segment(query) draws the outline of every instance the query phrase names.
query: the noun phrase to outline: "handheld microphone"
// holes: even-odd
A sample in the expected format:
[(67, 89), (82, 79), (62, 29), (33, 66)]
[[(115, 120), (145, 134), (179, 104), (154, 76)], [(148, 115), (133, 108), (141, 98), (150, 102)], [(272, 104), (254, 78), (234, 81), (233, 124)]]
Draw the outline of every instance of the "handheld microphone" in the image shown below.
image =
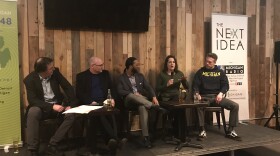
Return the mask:
[(171, 73), (171, 79), (173, 79), (174, 75), (174, 71), (172, 72)]

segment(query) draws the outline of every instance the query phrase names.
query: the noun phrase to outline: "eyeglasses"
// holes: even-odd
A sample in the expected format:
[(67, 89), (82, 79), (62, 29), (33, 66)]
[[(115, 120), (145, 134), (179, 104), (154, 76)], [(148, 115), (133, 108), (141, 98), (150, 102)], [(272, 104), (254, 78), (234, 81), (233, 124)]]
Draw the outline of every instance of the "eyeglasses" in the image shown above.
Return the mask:
[(96, 65), (98, 64), (93, 64), (93, 65), (101, 67), (105, 64)]

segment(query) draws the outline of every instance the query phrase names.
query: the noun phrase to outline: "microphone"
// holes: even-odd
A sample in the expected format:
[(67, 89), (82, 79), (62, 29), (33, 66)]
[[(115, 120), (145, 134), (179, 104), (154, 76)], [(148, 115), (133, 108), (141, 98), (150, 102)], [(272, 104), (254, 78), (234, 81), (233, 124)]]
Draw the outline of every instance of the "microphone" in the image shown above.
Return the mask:
[(171, 74), (171, 79), (173, 79), (174, 75), (174, 71), (172, 71)]

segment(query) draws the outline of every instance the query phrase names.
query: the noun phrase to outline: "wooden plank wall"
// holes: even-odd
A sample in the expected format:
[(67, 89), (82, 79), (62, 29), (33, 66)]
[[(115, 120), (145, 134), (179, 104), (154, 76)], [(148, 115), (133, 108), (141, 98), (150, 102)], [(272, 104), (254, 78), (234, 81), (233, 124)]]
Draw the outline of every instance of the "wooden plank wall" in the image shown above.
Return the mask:
[[(46, 56), (54, 58), (55, 64), (73, 85), (75, 85), (75, 77), (77, 73), (88, 68), (88, 58), (93, 55), (104, 59), (105, 68), (111, 72), (114, 82), (123, 71), (124, 67), (124, 62), (127, 57), (134, 56), (138, 58), (142, 64), (141, 69), (152, 85), (155, 86), (157, 74), (162, 70), (164, 59), (167, 55), (172, 54), (177, 57), (180, 69), (188, 76), (189, 81), (192, 80), (194, 72), (202, 66), (204, 61), (205, 53), (210, 51), (210, 23), (211, 13), (219, 13), (245, 15), (249, 16), (249, 51), (248, 55), (249, 75), (249, 95), (250, 119), (268, 117), (272, 112), (272, 106), (275, 101), (275, 66), (272, 59), (274, 48), (274, 41), (280, 40), (280, 35), (279, 31), (280, 27), (280, 3), (276, 0), (151, 0), (149, 26), (149, 31), (144, 33), (135, 33), (84, 31), (58, 30), (49, 30), (44, 27), (43, 4), (43, 0), (18, 0), (20, 62), (21, 80), (33, 69), (34, 60), (39, 56)], [(24, 87), (21, 82), (23, 96), (22, 101), (26, 103)], [(263, 121), (257, 124), (262, 124)]]

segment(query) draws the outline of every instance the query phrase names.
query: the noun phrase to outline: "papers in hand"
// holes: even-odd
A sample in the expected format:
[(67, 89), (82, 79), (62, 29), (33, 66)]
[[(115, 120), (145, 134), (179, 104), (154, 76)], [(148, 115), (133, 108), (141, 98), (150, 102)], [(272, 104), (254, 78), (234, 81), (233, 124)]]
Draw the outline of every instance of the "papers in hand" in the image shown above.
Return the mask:
[(80, 105), (82, 106), (75, 107), (68, 110), (62, 113), (64, 114), (71, 113), (86, 114), (93, 110), (99, 109), (103, 107), (104, 106), (94, 106), (84, 105)]

